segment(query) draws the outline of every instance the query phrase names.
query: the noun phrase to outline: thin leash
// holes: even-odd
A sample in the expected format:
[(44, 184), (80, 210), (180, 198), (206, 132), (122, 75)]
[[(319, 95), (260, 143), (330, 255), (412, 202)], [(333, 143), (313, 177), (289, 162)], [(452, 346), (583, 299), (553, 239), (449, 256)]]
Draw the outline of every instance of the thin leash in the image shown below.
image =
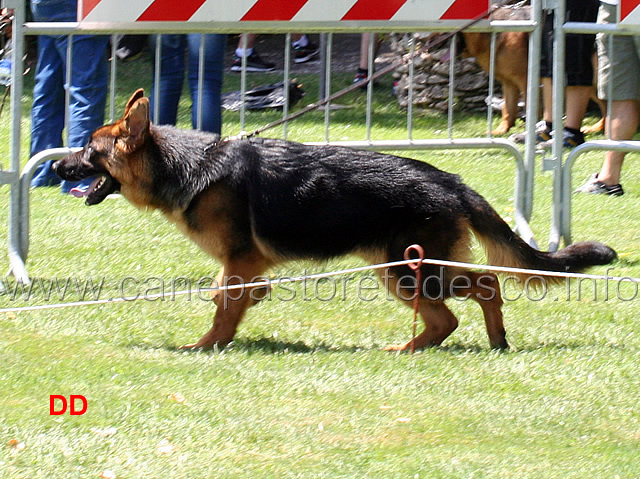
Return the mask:
[(514, 0), (504, 0), (493, 5), (487, 10), (453, 31), (436, 37), (416, 51), (407, 59), (394, 62), (362, 80), (338, 91), (332, 94), (320, 101), (308, 105), (300, 110), (281, 119), (272, 122), (262, 127), (250, 132), (243, 132), (235, 137), (227, 138), (229, 139), (250, 138), (258, 135), (268, 130), (298, 118), (309, 112), (324, 106), (344, 96), (365, 86), (386, 74), (393, 71), (406, 62), (410, 62), (419, 55), (445, 43), (455, 36), (489, 16), (496, 10), (506, 6), (514, 2)]
[(404, 253), (404, 259), (408, 261), (411, 260), (411, 253), (415, 251), (418, 255), (415, 263), (409, 263), (408, 265), (410, 269), (414, 271), (416, 279), (416, 286), (413, 301), (413, 311), (412, 332), (410, 346), (410, 352), (412, 355), (415, 351), (415, 340), (417, 332), (417, 327), (421, 293), (422, 287), (422, 265), (425, 258), (425, 253), (423, 247), (417, 244), (413, 244), (407, 248)]

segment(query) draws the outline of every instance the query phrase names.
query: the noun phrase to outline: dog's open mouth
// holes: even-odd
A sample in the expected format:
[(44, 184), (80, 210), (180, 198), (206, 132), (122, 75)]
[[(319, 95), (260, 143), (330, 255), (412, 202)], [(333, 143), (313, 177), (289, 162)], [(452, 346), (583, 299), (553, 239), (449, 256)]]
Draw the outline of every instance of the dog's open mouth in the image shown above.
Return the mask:
[(88, 205), (93, 205), (98, 204), (104, 200), (109, 194), (113, 193), (119, 189), (119, 183), (114, 178), (109, 175), (101, 175), (94, 179), (90, 186), (84, 191), (77, 189), (72, 190), (72, 193), (76, 196), (81, 197), (85, 197), (85, 203)]

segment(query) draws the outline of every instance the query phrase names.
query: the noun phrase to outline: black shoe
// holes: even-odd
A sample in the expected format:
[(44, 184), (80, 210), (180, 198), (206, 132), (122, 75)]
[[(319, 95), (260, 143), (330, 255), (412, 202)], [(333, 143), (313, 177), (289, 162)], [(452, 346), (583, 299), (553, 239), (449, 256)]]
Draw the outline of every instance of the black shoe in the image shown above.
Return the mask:
[(306, 46), (302, 47), (294, 46), (294, 62), (297, 64), (306, 62), (318, 55), (319, 51), (318, 47), (314, 43), (309, 42)]
[[(364, 69), (360, 68), (359, 67), (355, 75), (352, 83), (356, 84), (359, 83), (364, 82), (368, 77), (368, 71)], [(368, 86), (368, 83), (364, 83), (360, 88), (362, 91), (366, 91)]]
[[(246, 57), (246, 71), (251, 72), (267, 72), (275, 70), (275, 64), (273, 63), (264, 61), (254, 50), (250, 55)], [(242, 59), (234, 55), (234, 61), (232, 65), (230, 70), (234, 72), (240, 72), (242, 69)]]
[(571, 132), (565, 129), (563, 131), (563, 146), (566, 148), (574, 148), (581, 144), (585, 143), (584, 134), (579, 131), (576, 133)]
[[(566, 130), (568, 129), (563, 129), (563, 147), (572, 149), (585, 142), (584, 135), (581, 131), (576, 133)], [(551, 140), (544, 142), (540, 143), (541, 148), (552, 148), (553, 140)]]
[(140, 57), (147, 42), (147, 35), (126, 35), (119, 41), (116, 55), (120, 61), (125, 62), (132, 61)]
[(602, 194), (612, 196), (622, 196), (624, 193), (622, 186), (620, 184), (612, 185), (607, 185), (596, 178), (598, 178), (597, 174), (593, 174), (586, 183), (574, 191), (574, 193)]

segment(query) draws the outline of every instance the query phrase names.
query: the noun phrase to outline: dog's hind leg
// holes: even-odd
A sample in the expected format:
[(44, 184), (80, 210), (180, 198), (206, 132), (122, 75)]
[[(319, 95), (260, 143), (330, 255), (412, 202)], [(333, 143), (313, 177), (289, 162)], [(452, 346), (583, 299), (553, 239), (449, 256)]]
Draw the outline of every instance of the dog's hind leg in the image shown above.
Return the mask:
[[(435, 275), (425, 275), (426, 281), (422, 287), (422, 294), (429, 294), (429, 296), (419, 298), (418, 311), (424, 324), (424, 330), (409, 342), (403, 345), (389, 345), (384, 350), (402, 350), (419, 349), (434, 346), (438, 346), (458, 327), (458, 320), (444, 303), (443, 284), (445, 272), (442, 277)], [(415, 283), (412, 276), (402, 275), (402, 269), (395, 269), (395, 271), (387, 270), (378, 272), (388, 292), (392, 293), (405, 305), (413, 307), (413, 300), (415, 293)]]
[[(508, 347), (501, 308), (503, 304), (498, 279), (493, 273), (479, 273), (457, 270), (454, 277), (450, 271), (449, 276), (453, 276), (452, 283), (447, 280), (446, 275), (441, 278), (434, 276), (427, 276), (422, 289), (428, 288), (430, 278), (438, 279), (437, 283), (431, 283), (432, 288), (442, 282), (442, 285), (428, 291), (429, 296), (420, 298), (418, 311), (425, 325), (425, 329), (411, 341), (403, 345), (397, 345), (387, 346), (386, 350), (403, 350), (418, 349), (431, 346), (438, 346), (458, 327), (458, 320), (444, 303), (445, 298), (451, 294), (459, 298), (471, 299), (477, 302), (482, 309), (491, 347), (498, 349), (504, 349)], [(385, 281), (386, 287), (398, 297), (406, 306), (413, 306), (412, 296), (408, 293), (412, 289), (398, 283), (395, 275), (390, 275), (388, 271), (380, 275)]]
[(423, 331), (410, 341), (403, 345), (391, 345), (384, 348), (387, 350), (400, 350), (404, 351), (413, 349), (420, 349), (433, 346), (438, 346), (458, 327), (458, 320), (445, 304), (440, 300), (432, 301), (434, 300), (421, 299), (419, 305), (419, 312), (425, 326)]
[(491, 132), (492, 135), (502, 135), (507, 133), (515, 124), (518, 117), (519, 107), (518, 105), (521, 93), (519, 88), (512, 81), (505, 81), (502, 83), (504, 104), (502, 108), (502, 118), (498, 127)]
[(477, 281), (472, 280), (473, 288), (471, 297), (481, 306), (484, 316), (487, 331), (491, 347), (495, 349), (508, 349), (509, 345), (506, 339), (506, 333), (503, 322), (503, 315), (501, 310), (503, 303), (498, 278), (492, 274), (469, 273), (472, 277), (476, 277)]
[(497, 349), (507, 349), (508, 347), (501, 308), (503, 304), (499, 282), (497, 276), (491, 273), (477, 273), (468, 271), (464, 274), (469, 280), (467, 283), (469, 287), (460, 287), (456, 286), (455, 290), (456, 296), (476, 301), (482, 309), (491, 347)]
[[(236, 289), (225, 289), (217, 291), (214, 300), (217, 306), (212, 328), (195, 343), (182, 346), (182, 349), (209, 348), (216, 346), (223, 347), (232, 341), (239, 325), (247, 309), (264, 296), (260, 292), (256, 292), (243, 286)], [(256, 280), (270, 266), (269, 261), (258, 253), (245, 254), (240, 258), (234, 258), (225, 262), (223, 269), (218, 276), (219, 286), (226, 286), (243, 285)], [(255, 289), (268, 291), (265, 287)]]

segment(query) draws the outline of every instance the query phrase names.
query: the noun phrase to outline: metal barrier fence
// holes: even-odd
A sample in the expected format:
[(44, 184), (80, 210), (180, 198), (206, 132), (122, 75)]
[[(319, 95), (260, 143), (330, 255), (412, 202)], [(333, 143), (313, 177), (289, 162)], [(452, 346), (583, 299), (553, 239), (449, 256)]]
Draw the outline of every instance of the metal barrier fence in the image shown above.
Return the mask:
[(0, 171), (0, 185), (5, 184), (10, 185), (11, 189), (9, 204), (9, 230), (8, 234), (9, 252), (9, 259), (11, 266), (10, 272), (15, 275), (17, 280), (24, 281), (29, 279), (18, 251), (14, 247), (19, 241), (19, 208), (18, 177), (20, 169), (20, 162), (21, 108), (20, 102), (22, 95), (22, 62), (23, 46), (20, 36), (20, 29), (25, 20), (24, 4), (13, 3), (2, 1), (2, 8), (14, 8), (12, 26), (11, 79), (10, 118), (11, 124), (10, 157), (7, 170)]
[[(571, 199), (573, 191), (571, 173), (573, 166), (579, 157), (590, 151), (609, 151), (640, 152), (640, 141), (616, 141), (609, 139), (605, 140), (588, 141), (574, 149), (567, 155), (566, 160), (562, 161), (562, 145), (558, 141), (554, 146), (552, 154), (556, 166), (554, 170), (554, 211), (552, 217), (550, 244), (556, 248), (562, 239), (567, 244), (572, 243), (571, 226)], [(561, 23), (556, 26), (557, 36), (557, 43), (556, 50), (563, 51), (564, 38), (567, 33), (574, 33), (587, 34), (602, 33), (607, 34), (610, 42), (617, 35), (640, 35), (640, 0), (620, 0), (618, 8), (618, 16), (617, 23), (607, 24), (594, 24), (574, 22)], [(562, 112), (556, 105), (563, 105), (557, 100), (554, 105), (554, 124), (561, 124)], [(554, 95), (562, 95), (555, 98), (564, 98), (562, 85), (558, 82), (554, 87)], [(564, 3), (560, 2), (558, 14), (564, 13)], [(609, 100), (606, 111), (611, 111), (611, 94)]]
[[(3, 0), (2, 6), (15, 9), (13, 63), (13, 84), (11, 94), (11, 169), (0, 174), (0, 181), (11, 186), (9, 224), (9, 250), (10, 272), (21, 282), (29, 283), (26, 263), (29, 247), (29, 184), (36, 167), (45, 161), (60, 158), (70, 152), (69, 147), (43, 151), (31, 158), (20, 175), (20, 160), (22, 76), (22, 58), (25, 36), (30, 35), (116, 34), (123, 33), (285, 33), (292, 31), (327, 32), (327, 53), (331, 51), (331, 33), (389, 32), (408, 33), (417, 31), (446, 32), (454, 30), (488, 9), (491, 4), (469, 0), (408, 1), (392, 12), (385, 11), (385, 2), (358, 0), (350, 3), (352, 9), (345, 11), (345, 3), (337, 0), (307, 0), (294, 11), (283, 11), (294, 4), (273, 0), (241, 0), (233, 7), (221, 0), (201, 0), (197, 10), (186, 12), (180, 11), (194, 6), (172, 5), (168, 12), (164, 1), (140, 0), (79, 0), (80, 21), (71, 23), (25, 23), (25, 2), (21, 0)], [(453, 138), (452, 106), (449, 110), (449, 136), (446, 140), (413, 139), (413, 111), (410, 105), (407, 111), (407, 136), (405, 140), (381, 141), (371, 137), (372, 107), (372, 86), (368, 87), (366, 117), (367, 132), (365, 141), (335, 142), (329, 136), (330, 114), (325, 114), (325, 144), (341, 144), (346, 146), (379, 150), (500, 149), (513, 157), (516, 165), (514, 216), (518, 233), (528, 242), (535, 246), (535, 241), (528, 223), (533, 209), (533, 176), (535, 164), (535, 122), (527, 122), (527, 139), (524, 154), (510, 141), (489, 136), (481, 138)], [(538, 118), (539, 50), (541, 35), (541, 0), (532, 0), (531, 5), (531, 18), (525, 21), (483, 20), (472, 26), (470, 30), (494, 33), (491, 47), (495, 50), (495, 36), (499, 31), (529, 31), (529, 61), (526, 118)], [(116, 55), (112, 55), (110, 91), (111, 113), (113, 118), (117, 65)], [(285, 59), (284, 78), (285, 86), (290, 81), (288, 40), (284, 55)], [(330, 79), (331, 58), (328, 54), (321, 80)], [(246, 93), (246, 69), (241, 72), (241, 96)], [(451, 62), (455, 62), (455, 42), (452, 42)], [(455, 82), (453, 65), (450, 71), (450, 85)], [(244, 126), (244, 106), (241, 112), (241, 126)], [(490, 73), (490, 85), (495, 75), (492, 66)], [(283, 136), (287, 136), (287, 126), (285, 122)], [(372, 67), (373, 57), (370, 53), (369, 62)], [(288, 114), (286, 105), (282, 115)]]

